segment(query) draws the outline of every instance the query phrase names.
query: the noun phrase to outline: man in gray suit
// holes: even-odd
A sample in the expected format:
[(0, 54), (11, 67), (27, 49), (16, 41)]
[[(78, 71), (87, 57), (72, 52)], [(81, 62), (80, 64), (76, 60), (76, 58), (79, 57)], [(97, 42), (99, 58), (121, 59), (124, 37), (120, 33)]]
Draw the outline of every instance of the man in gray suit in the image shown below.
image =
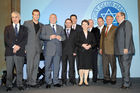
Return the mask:
[(45, 76), (46, 84), (46, 88), (50, 88), (52, 83), (51, 75), (52, 69), (53, 71), (53, 83), (55, 87), (61, 87), (61, 85), (58, 79), (59, 73), (60, 62), (60, 58), (62, 55), (62, 46), (61, 41), (64, 41), (65, 40), (65, 36), (63, 28), (59, 25), (56, 24), (57, 18), (58, 17), (54, 14), (51, 14), (49, 18), (50, 24), (44, 26), (42, 30), (41, 37), (43, 41), (44, 39), (45, 43), (44, 48), (45, 64)]
[(121, 71), (122, 75), (122, 87), (120, 87), (125, 89), (130, 87), (130, 69), (133, 53), (134, 55), (135, 51), (133, 39), (132, 24), (127, 20), (125, 20), (125, 14), (122, 12), (118, 12), (116, 15), (117, 23), (118, 21), (119, 25), (117, 29), (116, 29), (114, 45), (115, 47), (115, 54), (118, 58)]
[(28, 21), (26, 21), (24, 22), (24, 26), (26, 26), (28, 30), (28, 38), (26, 47), (27, 61), (27, 87), (36, 87), (38, 86), (36, 82), (38, 70), (38, 68), (40, 60), (40, 54), (42, 49), (41, 49), (42, 47), (41, 42), (39, 37), (40, 35), (41, 30), (43, 25), (39, 22), (39, 19), (40, 13), (38, 9), (34, 9), (32, 13), (32, 15), (33, 19)]

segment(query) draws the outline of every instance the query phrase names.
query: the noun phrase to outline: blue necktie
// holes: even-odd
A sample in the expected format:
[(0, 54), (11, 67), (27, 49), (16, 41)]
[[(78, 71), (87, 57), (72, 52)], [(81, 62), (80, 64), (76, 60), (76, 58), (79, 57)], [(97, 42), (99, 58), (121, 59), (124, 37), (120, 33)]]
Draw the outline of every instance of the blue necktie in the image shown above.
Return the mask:
[(15, 23), (15, 31), (16, 37), (18, 34), (17, 23), (16, 25)]
[(53, 29), (54, 35), (56, 32), (53, 24)]

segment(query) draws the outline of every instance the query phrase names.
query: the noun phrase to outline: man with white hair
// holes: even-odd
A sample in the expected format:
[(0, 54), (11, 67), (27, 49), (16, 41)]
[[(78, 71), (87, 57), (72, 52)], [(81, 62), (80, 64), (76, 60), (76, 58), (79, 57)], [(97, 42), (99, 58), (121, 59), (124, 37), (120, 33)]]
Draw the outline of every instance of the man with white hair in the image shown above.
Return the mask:
[(5, 27), (4, 35), (5, 51), (5, 55), (7, 71), (7, 78), (6, 85), (7, 89), (5, 90), (10, 91), (12, 90), (12, 86), (13, 72), (14, 64), (16, 68), (16, 76), (17, 76), (16, 80), (17, 86), (19, 90), (24, 90), (22, 81), (23, 77), (23, 69), (25, 53), (25, 46), (27, 42), (27, 31), (26, 27), (22, 26), (19, 22), (20, 22), (20, 14), (17, 12), (15, 11), (11, 13), (12, 23), (12, 24)]

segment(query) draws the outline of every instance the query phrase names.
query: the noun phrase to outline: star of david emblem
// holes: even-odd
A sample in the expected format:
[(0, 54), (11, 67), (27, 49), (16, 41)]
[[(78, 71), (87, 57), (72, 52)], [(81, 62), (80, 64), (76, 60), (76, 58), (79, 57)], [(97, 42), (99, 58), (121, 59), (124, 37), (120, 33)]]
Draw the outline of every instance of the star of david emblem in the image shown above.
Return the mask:
[(116, 19), (116, 13), (112, 13), (110, 9), (107, 9), (106, 13), (101, 13), (101, 15), (105, 22), (106, 24), (106, 17), (109, 15), (113, 17), (114, 19), (113, 18), (113, 23), (117, 23), (115, 17)]

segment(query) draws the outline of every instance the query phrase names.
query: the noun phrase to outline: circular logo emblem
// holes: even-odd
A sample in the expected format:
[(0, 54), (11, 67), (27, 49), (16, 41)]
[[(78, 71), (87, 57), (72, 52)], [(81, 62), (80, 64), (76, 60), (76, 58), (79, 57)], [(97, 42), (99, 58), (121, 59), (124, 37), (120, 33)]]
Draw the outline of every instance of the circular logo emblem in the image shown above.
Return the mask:
[(124, 12), (126, 16), (126, 20), (127, 18), (127, 14), (123, 6), (117, 2), (113, 1), (104, 1), (102, 2), (95, 6), (95, 7), (92, 12), (91, 17), (94, 21), (95, 25), (97, 25), (97, 19), (100, 17), (102, 17), (104, 20), (106, 26), (106, 16), (110, 15), (114, 18), (113, 23), (113, 25), (118, 26), (118, 24), (116, 20), (116, 13), (120, 12)]

